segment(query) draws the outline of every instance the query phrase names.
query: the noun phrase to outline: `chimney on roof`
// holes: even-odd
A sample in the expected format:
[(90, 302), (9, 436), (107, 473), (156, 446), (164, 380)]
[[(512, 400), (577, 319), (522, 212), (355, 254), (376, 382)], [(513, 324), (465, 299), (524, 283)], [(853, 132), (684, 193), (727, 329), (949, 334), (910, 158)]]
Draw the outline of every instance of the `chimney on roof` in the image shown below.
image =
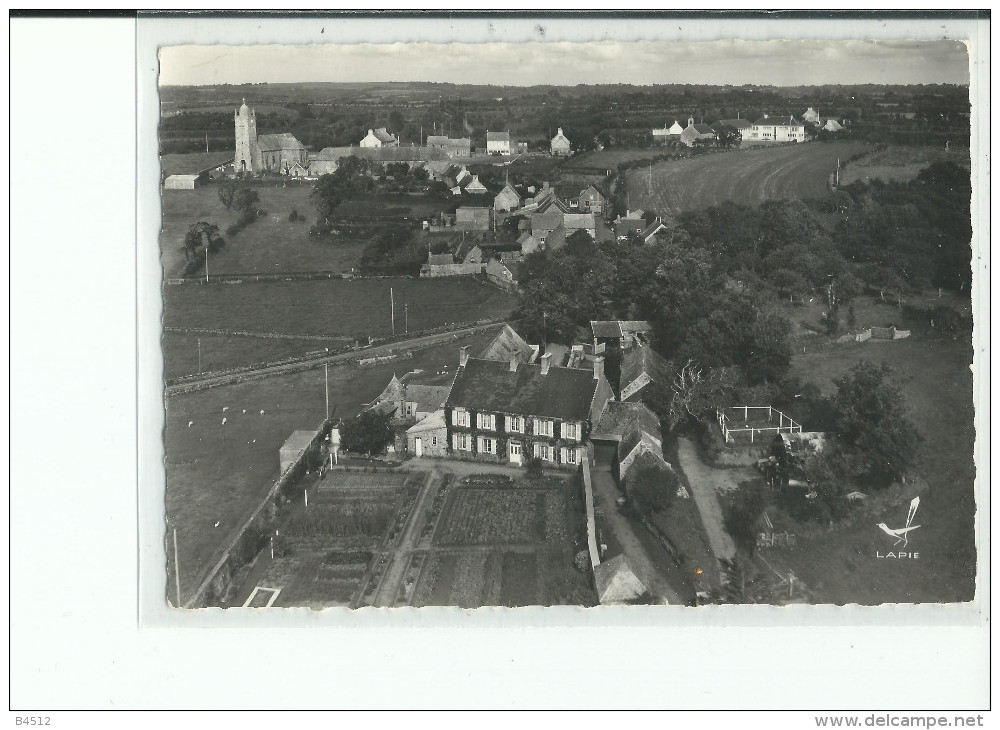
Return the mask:
[(551, 353), (546, 353), (540, 358), (541, 366), (541, 375), (547, 375), (550, 367)]
[(374, 131), (373, 129), (369, 128), (368, 131), (368, 135), (373, 135)]
[(469, 346), (464, 346), (460, 348), (460, 356), (459, 367), (464, 367), (468, 360), (468, 356)]
[(594, 366), (594, 379), (600, 381), (604, 376), (604, 356), (598, 356), (593, 360)]
[(512, 356), (509, 361), (509, 372), (514, 373), (517, 369), (518, 361), (516, 356)]
[(535, 362), (538, 358), (540, 350), (540, 345), (530, 345), (532, 352), (528, 362), (531, 363)]

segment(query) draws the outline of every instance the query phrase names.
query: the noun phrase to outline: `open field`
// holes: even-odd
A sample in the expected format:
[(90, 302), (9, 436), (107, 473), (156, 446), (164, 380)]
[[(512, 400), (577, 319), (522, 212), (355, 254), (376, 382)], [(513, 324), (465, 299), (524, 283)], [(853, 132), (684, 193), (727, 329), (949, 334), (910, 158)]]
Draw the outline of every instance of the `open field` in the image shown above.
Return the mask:
[(892, 146), (887, 149), (872, 153), (858, 160), (852, 161), (841, 171), (839, 183), (843, 186), (858, 181), (867, 183), (874, 179), (903, 182), (915, 179), (919, 172), (934, 162), (949, 161), (968, 166), (970, 162), (967, 151), (954, 151), (948, 154), (940, 148)]
[[(206, 571), (221, 557), (223, 547), (263, 498), (279, 473), (278, 449), (293, 430), (318, 427), (324, 416), (324, 372), (320, 369), (170, 397), (166, 403), (166, 506), (168, 519), (178, 532), (183, 598), (191, 594)], [(475, 351), (485, 346), (495, 333), (491, 331), (420, 351), (404, 363), (391, 363), (365, 369), (342, 365), (329, 368), (331, 409), (336, 416), (350, 417), (379, 394), (393, 374), (418, 369), (436, 372), (447, 366), (453, 372), (458, 360), (458, 347), (468, 345)]]
[(864, 149), (863, 145), (856, 143), (805, 143), (775, 148), (761, 147), (708, 154), (686, 159), (663, 162), (653, 165), (651, 191), (648, 170), (638, 169), (628, 174), (628, 188), (631, 206), (663, 214), (672, 214), (709, 207), (728, 201), (748, 205), (756, 205), (770, 199), (804, 199), (821, 197), (826, 194), (828, 176), (835, 171), (837, 158), (846, 158)]
[[(164, 326), (303, 336), (341, 337), (362, 340), (368, 336), (379, 337), (391, 334), (390, 288), (395, 300), (395, 324), (397, 334), (438, 327), (443, 325), (504, 316), (513, 309), (513, 296), (468, 277), (448, 279), (343, 279), (265, 282), (209, 285), (187, 284), (164, 287)], [(174, 357), (170, 347), (187, 345), (185, 359), (190, 360), (190, 338), (172, 337), (164, 341), (167, 361)], [(308, 350), (318, 350), (330, 344), (314, 341)], [(175, 371), (180, 367), (172, 362), (167, 371)]]
[(303, 355), (347, 343), (346, 338), (343, 343), (301, 339), (250, 337), (212, 335), (184, 332), (164, 332), (161, 339), (164, 356), (164, 378), (168, 379), (199, 372), (199, 340), (201, 344), (201, 371), (206, 372), (231, 368)]
[(688, 151), (687, 148), (673, 149), (658, 146), (645, 148), (609, 148), (599, 151), (589, 151), (574, 157), (566, 162), (564, 166), (566, 170), (570, 171), (574, 168), (601, 168), (614, 170), (619, 164), (640, 160), (650, 160), (655, 156), (667, 154), (682, 154)]
[[(349, 272), (358, 264), (364, 242), (347, 238), (318, 238), (309, 236), (308, 231), (316, 216), (316, 208), (309, 198), (312, 191), (312, 185), (289, 183), (286, 187), (262, 186), (257, 188), (263, 208), (269, 215), (248, 226), (234, 236), (226, 235), (226, 229), (237, 221), (236, 210), (227, 210), (219, 199), (216, 185), (212, 184), (190, 190), (164, 190), (161, 195), (162, 211), (162, 227), (160, 237), (161, 261), (165, 278), (179, 277), (185, 263), (183, 247), (184, 237), (192, 224), (203, 221), (217, 225), (227, 245), (209, 259), (209, 274), (310, 272), (317, 271), (340, 273)], [(287, 217), (294, 209), (306, 219), (290, 222)]]
[(768, 561), (791, 568), (812, 590), (819, 601), (839, 603), (922, 602), (968, 601), (973, 598), (976, 554), (974, 528), (975, 505), (973, 483), (975, 477), (971, 352), (964, 344), (947, 340), (914, 339), (897, 341), (874, 341), (794, 357), (793, 374), (819, 385), (826, 395), (836, 390), (831, 380), (844, 374), (861, 358), (888, 363), (902, 376), (909, 415), (924, 438), (915, 471), (928, 483), (928, 490), (922, 497), (917, 520), (922, 526), (912, 537), (908, 550), (919, 552), (919, 560), (877, 560), (876, 551), (886, 554), (893, 544), (875, 525), (881, 521), (894, 525), (907, 515), (904, 503), (845, 528), (809, 537), (794, 547), (767, 550)]

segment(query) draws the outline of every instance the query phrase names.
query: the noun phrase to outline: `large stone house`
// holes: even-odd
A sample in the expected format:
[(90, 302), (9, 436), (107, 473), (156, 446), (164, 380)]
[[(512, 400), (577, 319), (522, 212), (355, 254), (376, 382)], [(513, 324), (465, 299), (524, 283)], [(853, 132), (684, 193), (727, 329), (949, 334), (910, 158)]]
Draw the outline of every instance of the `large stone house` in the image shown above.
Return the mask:
[(688, 125), (682, 132), (680, 136), (680, 141), (684, 144), (689, 147), (693, 146), (696, 142), (712, 140), (716, 139), (716, 134), (710, 125), (704, 124), (695, 124), (693, 117), (689, 117)]
[(604, 374), (604, 358), (595, 358), (593, 370), (550, 366), (550, 354), (543, 355), (538, 364), (526, 364), (513, 357), (507, 362), (468, 358), (468, 348), (462, 348), (458, 371), (445, 404), (449, 455), (458, 458), (519, 465), (529, 458), (535, 457), (552, 466), (575, 469), (588, 456), (587, 444), (592, 426), (613, 394)]
[(749, 134), (744, 134), (743, 141), (772, 143), (783, 142), (800, 142), (805, 140), (805, 128), (803, 123), (798, 121), (793, 117), (771, 118), (766, 115), (752, 124), (750, 128)]
[(427, 137), (426, 146), (431, 149), (444, 151), (448, 157), (467, 157), (471, 156), (471, 138), (452, 138), (442, 135), (431, 135)]
[(288, 174), (293, 165), (297, 164), (304, 167), (308, 165), (308, 153), (304, 145), (289, 133), (271, 134), (258, 136), (254, 109), (248, 107), (244, 99), (242, 105), (234, 112), (235, 141), (234, 172), (258, 174), (265, 172)]
[(522, 199), (520, 195), (517, 191), (511, 184), (507, 183), (501, 191), (494, 197), (494, 210), (497, 212), (508, 212), (516, 210), (521, 206)]
[(385, 127), (376, 129), (369, 129), (367, 134), (360, 142), (360, 147), (365, 148), (398, 147), (399, 142), (395, 135), (389, 133)]
[(601, 214), (605, 211), (606, 199), (595, 186), (591, 185), (581, 192), (577, 198), (579, 210), (597, 214)]

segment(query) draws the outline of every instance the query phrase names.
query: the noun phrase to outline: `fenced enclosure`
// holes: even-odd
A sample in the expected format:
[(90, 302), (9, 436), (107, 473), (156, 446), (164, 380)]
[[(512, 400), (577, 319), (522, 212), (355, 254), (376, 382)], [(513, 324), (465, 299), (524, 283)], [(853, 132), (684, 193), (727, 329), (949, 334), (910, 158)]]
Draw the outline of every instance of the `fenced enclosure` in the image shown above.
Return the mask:
[(717, 410), (717, 419), (726, 443), (758, 443), (769, 435), (777, 435), (783, 433), (802, 433), (802, 426), (779, 410), (770, 406), (736, 406)]

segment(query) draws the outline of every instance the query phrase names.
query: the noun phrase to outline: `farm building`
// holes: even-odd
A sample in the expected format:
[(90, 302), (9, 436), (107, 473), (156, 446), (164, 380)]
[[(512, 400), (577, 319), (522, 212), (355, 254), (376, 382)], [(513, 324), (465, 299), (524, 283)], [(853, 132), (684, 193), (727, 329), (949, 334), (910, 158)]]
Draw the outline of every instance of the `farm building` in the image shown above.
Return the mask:
[(664, 386), (668, 384), (670, 377), (670, 371), (665, 359), (653, 350), (649, 344), (640, 344), (624, 351), (621, 363), (618, 391), (620, 400), (638, 400), (643, 397), (644, 389), (652, 383), (658, 383)]
[(497, 258), (492, 258), (486, 265), (484, 270), (488, 280), (494, 284), (507, 290), (511, 290), (515, 288), (517, 283), (513, 271), (503, 262)]
[(405, 434), (407, 451), (418, 458), (424, 455), (442, 457), (447, 455), (447, 428), (445, 420), (444, 410), (437, 410), (408, 428)]
[(484, 194), (487, 192), (487, 188), (480, 182), (478, 175), (472, 175), (471, 179), (463, 187), (464, 192), (471, 194)]
[[(160, 160), (161, 174), (164, 180), (168, 177), (193, 175), (199, 178), (199, 182), (204, 181), (232, 166), (234, 153), (222, 151), (213, 153), (190, 153), (161, 155)], [(191, 189), (189, 188), (171, 188), (175, 189)]]
[(565, 136), (561, 127), (559, 127), (555, 136), (550, 141), (550, 154), (558, 156), (567, 156), (571, 154), (571, 144), (569, 139)]
[(360, 141), (359, 146), (365, 148), (399, 147), (399, 142), (397, 138), (383, 127), (376, 129), (369, 129), (367, 135)]
[(202, 176), (195, 174), (178, 174), (168, 176), (164, 181), (164, 189), (172, 190), (193, 189), (197, 186)]
[(290, 466), (300, 459), (303, 454), (311, 445), (315, 436), (314, 431), (302, 430), (295, 430), (289, 437), (280, 448), (279, 452), (280, 468), (280, 473), (284, 473)]
[(820, 115), (818, 111), (812, 107), (809, 107), (802, 115), (803, 122), (819, 126), (820, 122)]
[(656, 437), (660, 432), (659, 420), (651, 410), (640, 402), (627, 402), (608, 400), (591, 433), (591, 439), (594, 444), (594, 463), (609, 464), (617, 475), (619, 451), (619, 445), (626, 436), (641, 431)]
[(658, 234), (669, 230), (669, 226), (658, 216), (655, 220), (638, 233), (638, 237), (643, 244), (650, 244), (654, 242)]
[(511, 154), (511, 140), (509, 131), (495, 132), (486, 131), (486, 153), (492, 155), (507, 155)]
[(642, 215), (642, 211), (635, 211), (633, 212), (628, 212), (626, 216), (618, 218), (614, 224), (614, 233), (618, 242), (627, 242), (631, 236), (638, 235), (647, 228), (647, 224)]
[(679, 140), (684, 128), (676, 120), (668, 127), (665, 123), (663, 128), (654, 128), (652, 131), (653, 140), (664, 144), (669, 141)]
[(805, 129), (803, 124), (792, 117), (771, 118), (766, 115), (752, 124), (748, 135), (744, 134), (743, 141), (772, 143), (779, 142), (799, 142), (805, 140)]
[(594, 351), (600, 354), (607, 347), (626, 349), (643, 342), (648, 333), (652, 331), (652, 326), (648, 321), (642, 320), (627, 321), (623, 320), (612, 320), (608, 321), (590, 321), (593, 338)]
[(542, 245), (541, 240), (528, 231), (526, 231), (521, 234), (517, 241), (521, 248), (522, 255), (525, 256), (538, 250)]
[(820, 128), (821, 129), (830, 132), (838, 132), (844, 129), (843, 125), (836, 119), (830, 118), (825, 121)]
[(602, 605), (627, 604), (640, 598), (648, 593), (648, 589), (641, 579), (637, 576), (623, 554), (619, 555), (594, 567), (594, 579), (599, 601)]
[(343, 148), (335, 148), (329, 147), (323, 149), (316, 153), (310, 153), (308, 157), (309, 171), (316, 176), (335, 173), (339, 167), (339, 159), (347, 155), (343, 154)]
[(748, 120), (739, 118), (735, 119), (725, 119), (717, 121), (712, 127), (714, 131), (718, 134), (731, 130), (739, 134), (741, 140), (746, 138), (747, 132), (751, 128), (751, 124)]
[(420, 421), (442, 407), (449, 391), (449, 385), (428, 385), (407, 382), (406, 377), (401, 380), (394, 375), (382, 393), (376, 398), (371, 407), (378, 407), (396, 419)]
[(562, 223), (567, 237), (581, 230), (586, 232), (592, 239), (596, 239), (596, 220), (593, 213), (564, 213)]
[(521, 196), (513, 186), (508, 183), (497, 195), (494, 199), (494, 210), (498, 212), (509, 212), (520, 208), (522, 200)]
[(535, 457), (556, 467), (576, 468), (586, 456), (591, 425), (612, 395), (603, 370), (603, 358), (596, 358), (593, 371), (550, 366), (551, 354), (542, 355), (538, 364), (521, 363), (513, 357), (507, 362), (468, 358), (468, 348), (461, 349), (459, 369), (445, 405), (449, 450), (451, 457), (520, 465), (527, 458)]

